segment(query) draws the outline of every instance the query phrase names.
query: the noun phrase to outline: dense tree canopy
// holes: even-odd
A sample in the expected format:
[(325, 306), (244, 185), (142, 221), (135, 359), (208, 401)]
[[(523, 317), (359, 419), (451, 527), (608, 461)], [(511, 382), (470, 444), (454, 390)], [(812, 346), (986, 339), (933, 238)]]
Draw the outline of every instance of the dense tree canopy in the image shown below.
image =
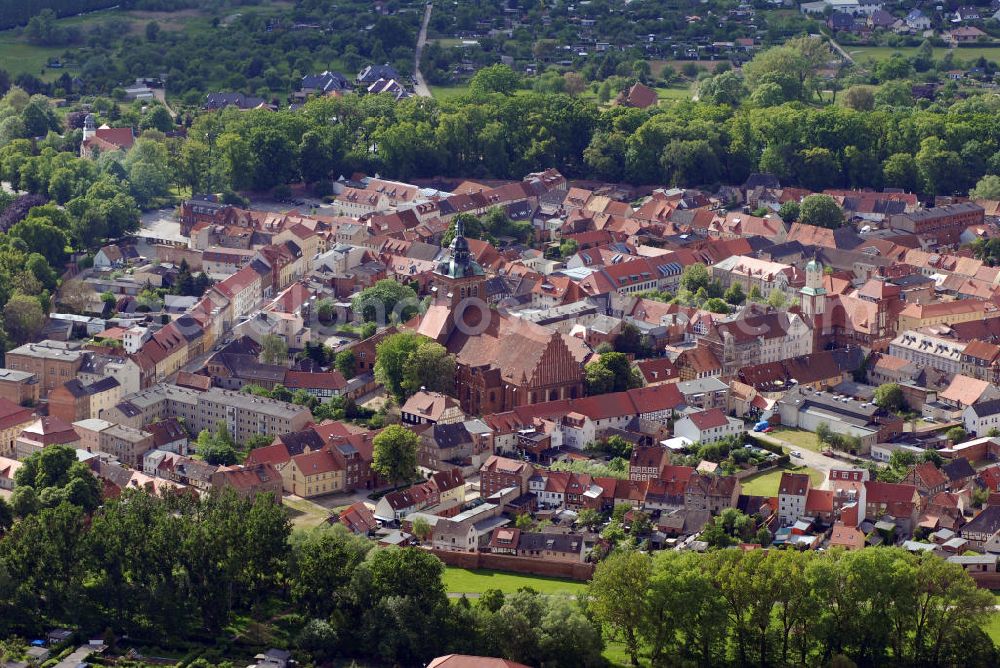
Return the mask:
[(997, 651), (980, 626), (993, 611), (992, 594), (978, 588), (961, 567), (930, 554), (914, 555), (895, 547), (846, 552), (750, 551), (723, 549), (702, 556), (691, 552), (663, 551), (652, 557), (638, 551), (615, 554), (599, 565), (590, 589), (589, 606), (596, 618), (608, 626), (634, 657), (642, 647), (652, 658), (652, 665), (690, 663), (701, 665), (810, 665), (827, 661), (823, 657), (842, 655), (859, 665), (950, 665), (987, 666), (997, 661)]

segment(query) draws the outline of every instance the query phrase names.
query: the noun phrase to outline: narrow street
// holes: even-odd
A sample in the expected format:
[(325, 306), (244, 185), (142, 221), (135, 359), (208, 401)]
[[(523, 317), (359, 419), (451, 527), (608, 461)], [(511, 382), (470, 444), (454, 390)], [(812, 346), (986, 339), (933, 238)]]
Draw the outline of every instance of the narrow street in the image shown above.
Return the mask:
[(414, 92), (417, 96), (426, 97), (432, 97), (431, 92), (425, 81), (420, 69), (420, 65), (423, 49), (426, 43), (428, 25), (433, 7), (433, 3), (428, 3), (425, 8), (425, 12), (418, 38), (415, 52), (414, 75)]

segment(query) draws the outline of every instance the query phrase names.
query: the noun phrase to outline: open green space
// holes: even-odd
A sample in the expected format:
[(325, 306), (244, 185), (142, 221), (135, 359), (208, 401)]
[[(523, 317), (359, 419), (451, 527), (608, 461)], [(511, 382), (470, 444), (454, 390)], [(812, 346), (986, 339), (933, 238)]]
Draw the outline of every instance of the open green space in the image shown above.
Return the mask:
[[(981, 57), (1000, 63), (1000, 46), (970, 46), (951, 49), (939, 48), (934, 48), (934, 57), (939, 58), (948, 52), (952, 53), (955, 63), (971, 63)], [(900, 47), (878, 46), (853, 47), (845, 44), (844, 50), (860, 63), (869, 57), (877, 61), (888, 60), (895, 52), (907, 57), (912, 57), (919, 47)]]
[(442, 101), (451, 99), (468, 94), (469, 88), (467, 85), (460, 85), (458, 86), (429, 86), (432, 96), (437, 100)]
[(766, 435), (785, 442), (797, 448), (807, 449), (816, 452), (820, 452), (824, 449), (815, 433), (797, 429), (793, 429), (785, 427), (777, 427)]
[(789, 466), (770, 470), (747, 478), (741, 481), (742, 493), (749, 495), (764, 496), (776, 496), (782, 474), (786, 472), (808, 474), (813, 486), (820, 486), (824, 481), (825, 477), (823, 473), (803, 466), (799, 467)]
[(55, 79), (65, 70), (61, 69), (46, 69), (46, 65), (50, 58), (60, 58), (66, 47), (46, 47), (30, 45), (13, 31), (0, 31), (0, 68), (7, 70), (13, 78), (22, 73), (32, 74), (47, 81)]
[(1000, 646), (1000, 612), (995, 611), (990, 618), (988, 622), (983, 629), (989, 637), (993, 640), (994, 644)]
[(692, 97), (692, 91), (690, 87), (659, 87), (655, 89), (660, 100), (667, 100), (671, 101), (676, 100), (690, 100)]
[[(624, 643), (619, 641), (606, 641), (605, 648), (602, 654), (614, 668), (630, 668), (632, 664)], [(642, 660), (641, 656), (639, 661), (646, 665)]]
[(519, 588), (529, 587), (542, 594), (553, 595), (581, 595), (586, 592), (587, 583), (559, 578), (517, 574), (490, 570), (473, 570), (446, 566), (443, 579), (447, 592), (452, 593), (480, 594), (489, 589), (496, 589), (506, 593), (515, 593)]
[(316, 504), (304, 499), (297, 498), (283, 497), (282, 502), (292, 522), (293, 528), (298, 529), (304, 529), (313, 528), (322, 525), (330, 516), (330, 511)]

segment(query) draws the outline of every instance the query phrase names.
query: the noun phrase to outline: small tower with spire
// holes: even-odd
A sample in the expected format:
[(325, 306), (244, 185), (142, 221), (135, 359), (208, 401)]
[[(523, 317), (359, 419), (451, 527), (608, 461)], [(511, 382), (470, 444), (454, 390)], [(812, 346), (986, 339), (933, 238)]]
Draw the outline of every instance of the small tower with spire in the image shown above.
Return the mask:
[(83, 141), (86, 141), (96, 135), (97, 130), (95, 116), (90, 112), (85, 118), (83, 128)]
[(801, 300), (801, 308), (804, 315), (809, 316), (824, 315), (827, 292), (823, 285), (824, 268), (821, 262), (814, 256), (806, 266), (806, 277), (805, 286), (800, 290)]

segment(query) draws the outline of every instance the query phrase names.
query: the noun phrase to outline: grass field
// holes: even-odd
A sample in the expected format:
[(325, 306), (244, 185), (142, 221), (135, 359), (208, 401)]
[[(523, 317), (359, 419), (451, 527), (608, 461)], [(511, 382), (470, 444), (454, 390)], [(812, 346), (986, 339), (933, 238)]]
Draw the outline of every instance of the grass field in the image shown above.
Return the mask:
[[(960, 47), (953, 49), (935, 48), (933, 54), (935, 58), (942, 58), (947, 51), (953, 53), (953, 58), (956, 63), (971, 63), (981, 57), (998, 62), (1000, 62), (1000, 46), (973, 46), (969, 47)], [(869, 57), (877, 61), (888, 60), (895, 52), (910, 58), (916, 53), (918, 47), (856, 47), (844, 46), (845, 50), (857, 61), (862, 62)]]
[(305, 499), (283, 497), (282, 502), (288, 513), (294, 529), (304, 529), (313, 528), (324, 523), (330, 515), (330, 511)]
[(689, 87), (678, 88), (674, 87), (667, 88), (659, 87), (655, 89), (660, 100), (666, 100), (670, 101), (679, 100), (689, 100), (693, 97), (692, 89)]
[(452, 593), (479, 594), (488, 589), (497, 589), (505, 593), (513, 593), (524, 587), (530, 587), (543, 594), (556, 595), (579, 595), (585, 593), (587, 584), (583, 582), (546, 577), (516, 574), (489, 570), (472, 570), (447, 566), (443, 578), (447, 592)]
[(786, 442), (796, 447), (811, 450), (815, 452), (820, 452), (824, 449), (820, 444), (818, 439), (815, 433), (804, 431), (802, 430), (779, 427), (768, 433), (768, 435)]
[(766, 496), (771, 497), (777, 495), (781, 476), (784, 472), (801, 473), (808, 473), (813, 487), (818, 487), (825, 481), (824, 473), (805, 467), (783, 467), (752, 476), (741, 481), (742, 493), (749, 495)]
[(994, 644), (1000, 646), (1000, 612), (994, 612), (988, 623), (983, 629), (992, 640), (993, 640)]
[(462, 86), (429, 86), (433, 97), (437, 100), (442, 101), (451, 99), (468, 94), (469, 88), (466, 84)]
[(14, 77), (22, 73), (28, 73), (48, 81), (55, 79), (65, 70), (61, 69), (46, 69), (45, 66), (49, 59), (55, 57), (60, 57), (66, 49), (62, 47), (43, 47), (30, 45), (12, 31), (2, 31), (0, 35), (0, 67), (6, 70)]

